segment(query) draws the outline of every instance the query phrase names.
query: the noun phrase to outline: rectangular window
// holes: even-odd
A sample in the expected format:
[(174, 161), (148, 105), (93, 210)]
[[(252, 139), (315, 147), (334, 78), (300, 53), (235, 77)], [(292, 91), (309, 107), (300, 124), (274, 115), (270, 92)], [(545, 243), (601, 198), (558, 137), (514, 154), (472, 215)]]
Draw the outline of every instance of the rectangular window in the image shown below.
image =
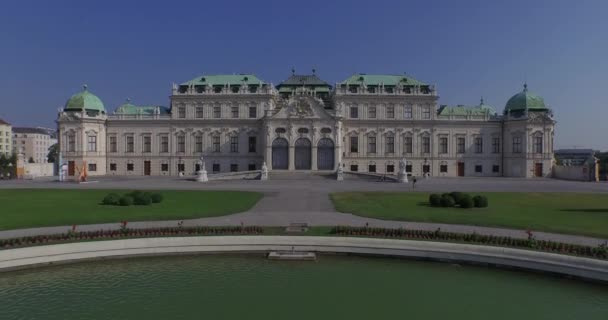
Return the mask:
[(234, 106), (232, 107), (231, 108), (231, 112), (232, 118), (239, 118), (239, 108), (238, 106)]
[(215, 173), (220, 172), (220, 164), (218, 163), (214, 163), (212, 166), (212, 171)]
[(256, 165), (254, 164), (249, 164), (248, 166), (248, 170), (251, 171), (257, 170), (256, 169)]
[[(68, 135), (68, 152), (75, 152), (75, 144), (76, 146), (75, 140), (75, 136), (73, 135)], [(22, 141), (23, 145), (25, 142), (26, 141)]]
[(430, 153), (430, 137), (423, 137), (422, 140), (422, 153)]
[(368, 165), (368, 172), (373, 173), (377, 172), (376, 171), (376, 165)]
[(513, 141), (512, 152), (515, 153), (521, 153), (522, 151), (522, 141), (521, 137), (513, 137)]
[(230, 152), (234, 153), (238, 153), (238, 136), (231, 136), (230, 139)]
[(482, 137), (476, 137), (475, 140), (475, 153), (483, 153), (483, 141)]
[(127, 171), (134, 171), (134, 164), (132, 163), (127, 163)]
[(387, 173), (394, 173), (394, 165), (390, 164), (392, 165), (387, 165), (386, 170)]
[(439, 140), (439, 153), (442, 154), (447, 154), (448, 152), (448, 138), (446, 137), (440, 137)]
[(202, 107), (196, 107), (195, 112), (195, 117), (198, 118), (203, 118), (204, 116), (204, 108)]
[(412, 117), (412, 106), (408, 106), (410, 105), (406, 106), (405, 105), (404, 112), (404, 118), (407, 119), (411, 119)]
[(132, 153), (133, 151), (134, 153), (134, 137), (132, 136), (126, 136), (126, 152)]
[(368, 136), (368, 153), (376, 153), (376, 137), (374, 137), (370, 136), (369, 138)]
[(185, 170), (185, 164), (183, 163), (179, 163), (178, 162), (177, 167), (178, 172), (184, 172)]
[(412, 137), (404, 137), (404, 145), (405, 153), (411, 154), (412, 152), (413, 154), (413, 142)]
[(221, 108), (220, 106), (216, 106), (214, 107), (213, 108), (213, 117), (216, 118), (221, 118)]
[(406, 171), (407, 173), (411, 173), (412, 171), (412, 165), (410, 164), (406, 164)]
[(116, 163), (110, 163), (110, 171), (115, 171), (117, 170), (117, 166)]
[(220, 136), (214, 136), (212, 137), (213, 147), (213, 152), (220, 152)]
[(358, 118), (358, 107), (354, 106), (350, 107), (350, 118)]
[(394, 137), (390, 136), (386, 137), (387, 141), (386, 142), (386, 153), (394, 153)]
[(359, 171), (358, 170), (358, 165), (350, 165), (350, 171), (355, 172)]
[(184, 107), (179, 107), (178, 110), (178, 118), (186, 118), (186, 108)]
[(457, 140), (457, 153), (462, 154), (466, 153), (465, 152), (465, 138), (463, 137), (458, 137)]
[(483, 168), (482, 165), (475, 165), (475, 172), (477, 173), (481, 173), (483, 172)]
[(180, 135), (178, 136), (177, 137), (177, 152), (184, 153), (185, 151), (185, 137), (184, 135)]
[(195, 152), (199, 153), (203, 152), (203, 136), (201, 135), (197, 135), (195, 138)]
[(150, 153), (151, 151), (151, 136), (143, 136), (143, 150), (141, 150), (145, 153)]
[(493, 173), (499, 173), (500, 169), (500, 166), (498, 165), (493, 165), (492, 170)]
[(250, 106), (249, 109), (249, 118), (257, 118), (257, 107), (255, 106)]
[(350, 139), (350, 152), (353, 153), (358, 153), (358, 137), (356, 136), (351, 136)]
[(89, 163), (88, 166), (88, 171), (92, 172), (96, 172), (97, 166), (97, 165), (93, 163)]
[(443, 173), (447, 173), (448, 171), (448, 165), (446, 164), (441, 164), (440, 167), (440, 172)]
[(166, 163), (162, 163), (161, 166), (161, 171), (163, 172), (167, 172), (169, 168), (169, 165)]
[(386, 118), (391, 119), (395, 118), (395, 107), (392, 105), (388, 105), (386, 109)]
[(543, 137), (541, 136), (536, 136), (538, 137), (534, 137), (534, 152), (538, 154), (542, 154), (543, 152)]
[(430, 165), (423, 165), (423, 173), (430, 173)]
[(492, 140), (492, 152), (495, 153), (500, 153), (500, 138), (494, 137)]
[(109, 139), (109, 151), (112, 152), (117, 152), (117, 141), (116, 136), (110, 136)]
[(238, 164), (231, 164), (230, 167), (230, 172), (238, 172)]
[(169, 152), (169, 137), (167, 136), (161, 136), (161, 139), (160, 152), (166, 153)]
[(88, 136), (88, 144), (87, 151), (92, 152), (96, 152), (97, 150), (97, 136)]
[(425, 106), (424, 108), (423, 106), (423, 114), (422, 112), (423, 119), (430, 119), (431, 117), (431, 113), (430, 108), (429, 106)]
[(376, 107), (370, 106), (368, 109), (368, 118), (376, 118)]
[(257, 148), (257, 138), (254, 136), (250, 136), (248, 139), (248, 152), (253, 153), (255, 153)]

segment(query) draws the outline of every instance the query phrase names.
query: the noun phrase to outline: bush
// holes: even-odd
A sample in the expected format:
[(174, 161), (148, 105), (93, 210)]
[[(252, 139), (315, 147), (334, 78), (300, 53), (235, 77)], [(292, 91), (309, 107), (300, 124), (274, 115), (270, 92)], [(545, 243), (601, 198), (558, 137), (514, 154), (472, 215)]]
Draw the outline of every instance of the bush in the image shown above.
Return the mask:
[(128, 206), (132, 205), (134, 201), (133, 197), (129, 195), (125, 195), (120, 198), (119, 203), (120, 206)]
[(474, 206), (474, 202), (470, 195), (466, 194), (463, 194), (461, 197), (459, 202), (457, 203), (459, 204), (461, 208), (471, 208)]
[(429, 200), (430, 206), (434, 207), (438, 207), (441, 206), (441, 196), (438, 194), (432, 194), (429, 196)]
[(476, 195), (478, 196), (473, 197), (474, 207), (479, 208), (483, 208), (488, 206), (488, 200), (486, 196), (480, 195)]
[(458, 192), (451, 192), (450, 195), (458, 205), (459, 204), (462, 198), (462, 197), (467, 195), (466, 193)]
[(152, 203), (158, 203), (162, 202), (163, 198), (162, 194), (158, 193), (152, 193), (151, 196)]
[(150, 205), (152, 202), (151, 194), (148, 192), (138, 192), (133, 194), (133, 203), (136, 205)]
[(107, 195), (106, 195), (102, 201), (102, 204), (105, 205), (119, 205), (120, 200), (121, 196), (115, 193), (111, 193)]
[(443, 194), (441, 198), (440, 203), (442, 207), (454, 207), (455, 203), (456, 205), (455, 201), (451, 195), (447, 194)]

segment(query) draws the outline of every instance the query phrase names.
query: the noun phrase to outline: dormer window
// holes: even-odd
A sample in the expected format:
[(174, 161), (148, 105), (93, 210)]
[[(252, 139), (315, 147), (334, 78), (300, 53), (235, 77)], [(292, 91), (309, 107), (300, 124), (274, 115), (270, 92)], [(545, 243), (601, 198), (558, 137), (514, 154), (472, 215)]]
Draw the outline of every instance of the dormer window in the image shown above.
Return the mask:
[(239, 91), (239, 86), (231, 86), (231, 92), (234, 93), (238, 93)]
[(222, 91), (222, 86), (214, 86), (213, 89), (215, 93), (221, 93)]
[(352, 93), (357, 93), (357, 86), (349, 86), (349, 92)]

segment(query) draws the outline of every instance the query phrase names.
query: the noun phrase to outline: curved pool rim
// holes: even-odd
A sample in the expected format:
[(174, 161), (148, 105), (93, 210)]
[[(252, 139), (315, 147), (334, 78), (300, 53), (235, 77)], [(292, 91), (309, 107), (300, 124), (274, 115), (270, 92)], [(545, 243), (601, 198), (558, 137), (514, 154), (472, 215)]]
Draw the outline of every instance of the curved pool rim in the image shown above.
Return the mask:
[(200, 236), (196, 237), (169, 237), (95, 241), (59, 244), (0, 250), (0, 272), (74, 262), (140, 256), (150, 256), (184, 254), (249, 252), (247, 253), (264, 253), (289, 250), (334, 254), (349, 254), (400, 257), (454, 263), (477, 264), (513, 268), (560, 275), (593, 281), (608, 283), (608, 261), (595, 259), (513, 248), (486, 246), (455, 243), (350, 237), (293, 236)]

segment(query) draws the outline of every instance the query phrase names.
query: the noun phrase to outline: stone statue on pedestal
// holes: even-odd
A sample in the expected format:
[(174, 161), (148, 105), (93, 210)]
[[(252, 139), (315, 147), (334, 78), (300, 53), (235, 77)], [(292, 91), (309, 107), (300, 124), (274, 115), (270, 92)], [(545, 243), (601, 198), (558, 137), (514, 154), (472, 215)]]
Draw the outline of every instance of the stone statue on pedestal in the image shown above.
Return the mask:
[(199, 161), (200, 169), (197, 173), (197, 181), (200, 182), (207, 182), (208, 180), (207, 172), (205, 168), (205, 163), (204, 158), (205, 157), (201, 156)]
[(402, 158), (399, 163), (398, 182), (401, 183), (408, 183), (408, 178), (406, 170), (407, 162), (405, 158)]
[(337, 180), (338, 181), (343, 181), (344, 177), (343, 178), (344, 172), (343, 167), (341, 163), (338, 163), (337, 176), (336, 174)]
[(264, 161), (261, 169), (261, 173), (260, 180), (268, 180), (268, 169), (265, 161)]

